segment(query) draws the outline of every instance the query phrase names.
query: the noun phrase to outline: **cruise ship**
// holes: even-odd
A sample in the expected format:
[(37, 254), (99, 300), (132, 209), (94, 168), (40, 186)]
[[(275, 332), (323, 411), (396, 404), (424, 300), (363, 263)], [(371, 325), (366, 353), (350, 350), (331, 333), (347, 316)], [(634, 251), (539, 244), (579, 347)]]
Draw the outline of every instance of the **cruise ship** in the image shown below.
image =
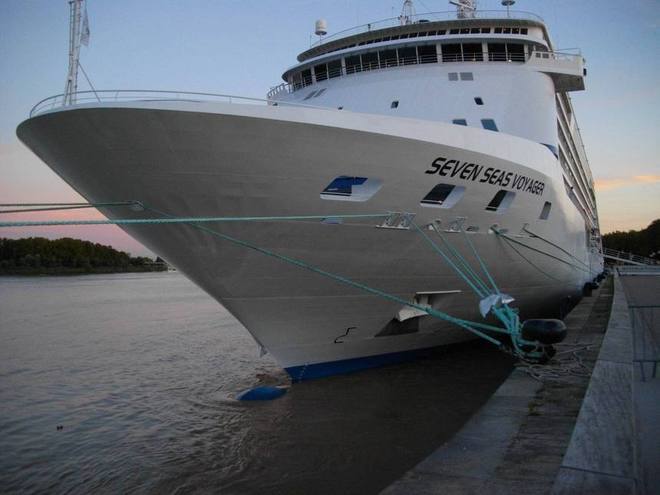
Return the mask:
[[(498, 11), (477, 10), (474, 0), (457, 0), (453, 11), (421, 14), (406, 0), (400, 16), (327, 35), (325, 21), (315, 23), (319, 40), (303, 51), (263, 100), (214, 94), (150, 91), (76, 91), (74, 62), (65, 93), (40, 102), (17, 130), (18, 137), (55, 172), (114, 223), (178, 269), (230, 311), (250, 333), (262, 351), (270, 353), (295, 381), (341, 373), (407, 359), (434, 348), (482, 336), (522, 357), (548, 347), (531, 333), (520, 334), (524, 320), (560, 317), (604, 269), (593, 182), (569, 93), (585, 89), (586, 67), (582, 54), (556, 52), (542, 18), (514, 10), (510, 0)], [(83, 33), (72, 24), (73, 59)]]

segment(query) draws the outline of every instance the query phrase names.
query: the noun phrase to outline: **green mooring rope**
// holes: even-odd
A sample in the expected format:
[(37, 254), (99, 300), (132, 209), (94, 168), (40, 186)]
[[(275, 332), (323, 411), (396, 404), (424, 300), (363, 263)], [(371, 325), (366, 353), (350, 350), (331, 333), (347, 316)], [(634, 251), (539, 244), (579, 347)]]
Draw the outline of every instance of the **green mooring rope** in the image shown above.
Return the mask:
[[(298, 259), (276, 253), (270, 250), (216, 231), (204, 226), (192, 223), (193, 227), (238, 245), (242, 246), (307, 270), (380, 297), (423, 311), (432, 316), (457, 325), (494, 344), (501, 348), (502, 343), (477, 329), (481, 329), (501, 333), (509, 333), (505, 330), (495, 326), (457, 318), (435, 309), (419, 305), (383, 291), (355, 281), (343, 276), (328, 272)], [(152, 208), (147, 208), (152, 211), (164, 215), (168, 214)]]
[(0, 222), (0, 227), (23, 227), (46, 226), (72, 226), (95, 225), (148, 225), (171, 224), (189, 224), (219, 222), (266, 221), (318, 220), (337, 218), (347, 218), (351, 219), (366, 218), (385, 218), (391, 216), (390, 214), (359, 214), (355, 215), (312, 215), (290, 216), (269, 216), (247, 217), (193, 217), (153, 218), (102, 220), (64, 220), (42, 221), (8, 221)]
[[(271, 216), (239, 217), (175, 217), (153, 208), (148, 208), (138, 201), (126, 202), (96, 203), (42, 203), (20, 204), (0, 204), (0, 207), (23, 208), (16, 210), (0, 210), (0, 214), (36, 211), (50, 211), (83, 208), (100, 208), (122, 206), (138, 206), (166, 217), (159, 218), (88, 220), (18, 221), (11, 221), (0, 222), (0, 227), (111, 225), (141, 225), (186, 224), (235, 244), (261, 253), (380, 297), (423, 311), (429, 315), (456, 325), (463, 328), (501, 348), (503, 343), (486, 334), (481, 330), (507, 334), (513, 337), (514, 343), (519, 333), (519, 324), (517, 313), (505, 304), (501, 307), (492, 307), (493, 312), (504, 324), (506, 328), (457, 318), (438, 310), (411, 302), (397, 296), (355, 281), (343, 276), (326, 271), (297, 259), (276, 253), (270, 250), (216, 231), (199, 224), (215, 222), (272, 221), (317, 220), (337, 218), (345, 219), (374, 218), (389, 218), (392, 213), (382, 214)], [(486, 284), (460, 253), (433, 227), (456, 261), (452, 260), (420, 227), (413, 222), (414, 227), (426, 241), (475, 292), (480, 297), (485, 297), (491, 293)], [(495, 290), (495, 294), (499, 294), (499, 290), (481, 258), (470, 240), (466, 238), (482, 269)]]

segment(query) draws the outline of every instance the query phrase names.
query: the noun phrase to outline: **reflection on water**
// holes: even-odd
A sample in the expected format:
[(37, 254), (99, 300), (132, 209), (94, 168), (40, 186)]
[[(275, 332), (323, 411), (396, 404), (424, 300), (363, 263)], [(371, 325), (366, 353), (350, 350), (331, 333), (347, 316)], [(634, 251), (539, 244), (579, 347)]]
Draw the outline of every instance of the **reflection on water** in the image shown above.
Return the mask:
[(509, 358), (482, 344), (452, 349), (418, 362), (298, 384), (282, 398), (271, 402), (238, 402), (232, 399), (239, 391), (262, 382), (286, 383), (286, 376), (268, 356), (259, 359), (257, 347), (244, 329), (220, 306), (177, 273), (44, 278), (0, 278), (0, 485), (5, 492), (128, 492), (315, 493), (377, 493), (444, 442), (485, 401), (512, 368)]

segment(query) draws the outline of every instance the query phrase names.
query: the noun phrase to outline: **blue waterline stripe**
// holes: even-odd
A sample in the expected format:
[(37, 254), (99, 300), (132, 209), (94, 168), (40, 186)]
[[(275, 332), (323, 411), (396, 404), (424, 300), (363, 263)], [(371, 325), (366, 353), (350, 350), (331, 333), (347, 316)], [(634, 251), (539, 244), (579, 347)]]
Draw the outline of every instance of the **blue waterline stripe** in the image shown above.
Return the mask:
[(320, 378), (340, 374), (344, 374), (375, 367), (405, 362), (429, 355), (440, 346), (419, 349), (355, 358), (296, 366), (285, 368), (294, 383), (302, 381)]

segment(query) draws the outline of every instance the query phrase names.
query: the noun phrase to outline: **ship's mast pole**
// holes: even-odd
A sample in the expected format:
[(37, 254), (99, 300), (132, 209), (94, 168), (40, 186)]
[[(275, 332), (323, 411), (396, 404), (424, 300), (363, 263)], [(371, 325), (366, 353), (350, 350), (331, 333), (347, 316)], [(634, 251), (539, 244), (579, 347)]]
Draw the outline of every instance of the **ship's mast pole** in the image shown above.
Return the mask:
[(400, 25), (406, 25), (410, 24), (414, 22), (415, 12), (414, 6), (412, 0), (405, 0), (402, 9), (399, 19)]
[(476, 0), (449, 0), (449, 3), (456, 6), (457, 10), (457, 16), (459, 19), (470, 18), (475, 18), (475, 12), (477, 8), (476, 4)]
[(69, 49), (69, 68), (65, 87), (63, 105), (65, 106), (74, 104), (77, 90), (77, 81), (81, 39), (81, 30), (82, 8), (84, 0), (69, 0), (70, 12)]

